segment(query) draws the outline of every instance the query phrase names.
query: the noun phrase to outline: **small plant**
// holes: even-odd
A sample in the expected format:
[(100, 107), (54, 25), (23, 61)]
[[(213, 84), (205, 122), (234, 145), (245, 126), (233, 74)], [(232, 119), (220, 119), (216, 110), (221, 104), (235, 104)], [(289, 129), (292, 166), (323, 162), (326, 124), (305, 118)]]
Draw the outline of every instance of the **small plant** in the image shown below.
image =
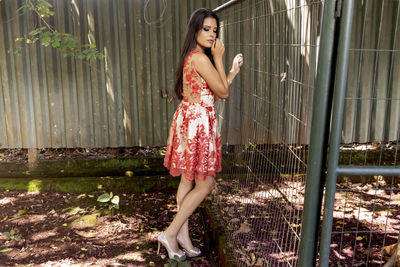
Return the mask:
[(109, 210), (111, 210), (111, 213), (113, 216), (114, 212), (114, 208), (117, 209), (119, 209), (119, 196), (115, 195), (115, 197), (111, 191), (110, 194), (106, 193), (103, 194), (98, 197), (97, 200), (98, 201), (102, 203), (107, 203)]
[(15, 234), (14, 230), (9, 231), (11, 232), (5, 232), (1, 234), (6, 237), (8, 240), (12, 240), (19, 241), (21, 240), (21, 235), (15, 235)]
[(175, 255), (173, 259), (169, 259), (168, 262), (169, 263), (164, 264), (164, 267), (190, 267), (191, 265), (190, 263), (185, 261), (186, 257), (186, 255), (184, 255), (181, 257)]

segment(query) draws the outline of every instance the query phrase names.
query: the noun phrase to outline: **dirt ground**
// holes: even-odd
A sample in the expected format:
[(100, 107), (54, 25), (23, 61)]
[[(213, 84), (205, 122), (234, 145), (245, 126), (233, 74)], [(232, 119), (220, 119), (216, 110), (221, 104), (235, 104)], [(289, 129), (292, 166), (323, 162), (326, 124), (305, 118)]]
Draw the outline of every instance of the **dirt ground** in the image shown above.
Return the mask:
[[(304, 184), (292, 182), (282, 182), (278, 184), (259, 184), (255, 186), (237, 180), (220, 182), (213, 198), (214, 203), (226, 223), (225, 229), (229, 237), (228, 246), (235, 253), (234, 257), (239, 266), (287, 266), (296, 265), (297, 259), (296, 251), (299, 247), (304, 197)], [(339, 183), (335, 197), (335, 205), (330, 248), (331, 249), (329, 266), (383, 266), (391, 256), (386, 253), (386, 247), (395, 245), (398, 241), (400, 230), (400, 177), (386, 177), (370, 183), (357, 183), (347, 182)]]
[[(12, 236), (1, 234), (0, 240), (0, 266), (163, 266), (167, 261), (165, 248), (161, 249), (161, 256), (156, 254), (157, 246), (156, 238), (158, 233), (166, 227), (176, 213), (175, 192), (164, 192), (129, 194), (121, 192), (115, 194), (120, 196), (120, 209), (112, 216), (107, 207), (96, 201), (99, 194), (37, 193), (31, 193), (19, 191), (0, 191), (0, 233), (15, 231)], [(204, 227), (198, 211), (191, 217), (189, 229), (193, 229), (192, 238), (195, 245), (204, 250), (203, 239)], [(188, 260), (192, 266), (210, 266), (208, 261), (204, 256)]]

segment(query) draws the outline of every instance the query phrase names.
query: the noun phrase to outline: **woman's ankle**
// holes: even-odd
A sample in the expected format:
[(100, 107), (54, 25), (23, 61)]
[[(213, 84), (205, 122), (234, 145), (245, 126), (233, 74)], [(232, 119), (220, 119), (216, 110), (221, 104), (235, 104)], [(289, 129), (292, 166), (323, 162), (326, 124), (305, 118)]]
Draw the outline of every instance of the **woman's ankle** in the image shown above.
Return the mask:
[(171, 239), (176, 238), (177, 234), (176, 234), (168, 228), (165, 230), (164, 231), (164, 235), (165, 235), (167, 239)]

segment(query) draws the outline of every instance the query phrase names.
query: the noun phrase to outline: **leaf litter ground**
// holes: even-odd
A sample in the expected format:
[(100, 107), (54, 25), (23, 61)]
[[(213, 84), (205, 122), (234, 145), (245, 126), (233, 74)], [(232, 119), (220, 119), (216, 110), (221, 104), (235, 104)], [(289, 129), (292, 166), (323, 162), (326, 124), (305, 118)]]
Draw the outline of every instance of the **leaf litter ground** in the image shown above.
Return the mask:
[[(284, 182), (277, 184), (259, 184), (257, 188), (251, 184), (243, 184), (238, 180), (220, 181), (213, 195), (213, 209), (219, 211), (215, 214), (221, 221), (225, 222), (225, 236), (229, 237), (228, 245), (234, 253), (234, 257), (239, 266), (274, 266), (279, 265), (286, 266), (297, 261), (296, 255), (299, 244), (299, 239), (304, 201), (304, 184)], [(370, 183), (344, 182), (338, 183), (336, 192), (331, 241), (330, 266), (381, 266), (387, 261), (391, 254), (387, 254), (388, 249), (397, 243), (400, 231), (400, 177), (387, 177)], [(290, 237), (295, 236), (294, 242)]]
[[(162, 266), (167, 262), (167, 258), (156, 254), (157, 246), (156, 238), (158, 233), (167, 227), (176, 213), (175, 192), (134, 193), (113, 192), (120, 197), (120, 209), (112, 217), (106, 209), (102, 209), (102, 204), (96, 201), (98, 195), (92, 194), (44, 193), (32, 193), (20, 191), (0, 191), (0, 233), (15, 231), (14, 238), (4, 235), (0, 235), (0, 251), (5, 251), (0, 254), (0, 266)], [(204, 227), (202, 223), (200, 213), (196, 212), (190, 217), (190, 226), (193, 243), (203, 250), (203, 243)], [(204, 256), (188, 260), (193, 266), (211, 266)], [(161, 254), (167, 255), (166, 250), (162, 247)], [(20, 236), (21, 240), (17, 241), (15, 236)]]

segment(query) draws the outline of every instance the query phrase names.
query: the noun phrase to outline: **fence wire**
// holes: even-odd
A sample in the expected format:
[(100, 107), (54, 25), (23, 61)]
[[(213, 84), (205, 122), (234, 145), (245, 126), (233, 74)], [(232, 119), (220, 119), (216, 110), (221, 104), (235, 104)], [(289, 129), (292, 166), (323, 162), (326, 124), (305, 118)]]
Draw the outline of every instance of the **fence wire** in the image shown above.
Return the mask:
[[(400, 8), (399, 1), (381, 0), (383, 1), (355, 1), (349, 61), (349, 73), (345, 103), (346, 110), (344, 120), (342, 144), (339, 161), (340, 165), (373, 166), (393, 166), (400, 167), (399, 147), (400, 133), (400, 118), (399, 114), (400, 102), (400, 81), (397, 76), (400, 70), (399, 53), (400, 42), (399, 21)], [(398, 248), (400, 228), (400, 176), (343, 176), (338, 177), (332, 228), (330, 262), (330, 266), (381, 266), (387, 262)]]
[(322, 1), (240, 1), (217, 13), (221, 20), (222, 39), (227, 49), (225, 58), (230, 59), (238, 52), (244, 53), (244, 63), (240, 74), (231, 87), (229, 100), (218, 104), (222, 134), (225, 138), (224, 173), (220, 177), (218, 185), (212, 196), (213, 207), (226, 229), (225, 237), (234, 266), (296, 266), (300, 236), (306, 172), (307, 146), (310, 133), (312, 99), (316, 77), (317, 52), (319, 44), (319, 26)]
[[(227, 49), (225, 58), (230, 60), (238, 52), (243, 53), (245, 61), (239, 76), (231, 86), (230, 99), (218, 104), (224, 147), (224, 171), (212, 196), (213, 210), (225, 228), (224, 235), (233, 266), (297, 266), (304, 199), (308, 147), (311, 129), (311, 120), (322, 9), (324, 1), (301, 0), (295, 1), (271, 0), (248, 1), (242, 0), (218, 11), (221, 21), (221, 37)], [(340, 160), (340, 165), (379, 166), (399, 166), (400, 114), (400, 99), (399, 58), (400, 45), (399, 22), (399, 1), (387, 0), (356, 0), (355, 4), (349, 64), (348, 83)], [(395, 250), (399, 238), (400, 222), (400, 177), (366, 176), (338, 176), (330, 259), (330, 266), (381, 266), (388, 261)]]

